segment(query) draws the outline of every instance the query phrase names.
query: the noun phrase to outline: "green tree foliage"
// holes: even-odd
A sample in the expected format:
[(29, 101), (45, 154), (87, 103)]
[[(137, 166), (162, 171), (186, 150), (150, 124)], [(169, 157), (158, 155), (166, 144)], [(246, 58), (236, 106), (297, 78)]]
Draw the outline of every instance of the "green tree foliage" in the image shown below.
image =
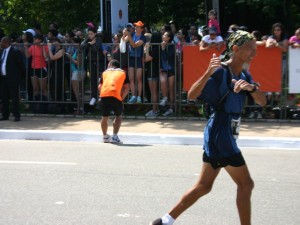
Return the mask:
[[(272, 24), (279, 22), (283, 23), (287, 29), (288, 33), (292, 34), (297, 27), (300, 27), (300, 0), (219, 0), (220, 8), (220, 18), (219, 18), (223, 32), (227, 30), (228, 26), (234, 23), (239, 25), (243, 25), (248, 27), (250, 31), (256, 29), (260, 30), (263, 34), (269, 34)], [(161, 25), (172, 20), (176, 22), (178, 27), (188, 27), (191, 23), (195, 23), (199, 25), (205, 25), (207, 20), (206, 14), (212, 7), (212, 0), (191, 0), (187, 1), (177, 0), (129, 0), (129, 7), (130, 21), (142, 20), (151, 25), (152, 26), (157, 24)]]
[[(19, 33), (25, 29), (34, 27), (37, 22), (41, 24), (43, 33), (47, 33), (50, 22), (56, 22), (60, 28), (61, 33), (76, 27), (86, 28), (86, 22), (91, 21), (98, 25), (99, 17), (99, 0), (35, 0), (31, 1), (25, 0), (0, 0), (0, 29), (3, 29), (7, 34), (15, 32)], [(220, 21), (223, 32), (226, 31), (228, 26), (233, 23), (247, 26), (250, 30), (257, 29), (263, 33), (268, 34), (273, 23), (278, 22), (282, 22), (288, 30), (289, 34), (293, 34), (294, 30), (300, 26), (300, 0), (219, 0), (220, 6)], [(128, 0), (129, 6), (129, 22), (141, 20), (152, 27), (157, 27), (172, 20), (176, 22), (178, 27), (188, 27), (192, 22), (201, 25), (206, 24), (206, 12), (211, 9), (212, 0), (191, 0), (187, 1), (179, 0)]]
[(0, 26), (6, 33), (19, 32), (25, 29), (34, 27), (36, 23), (40, 24), (44, 33), (46, 33), (51, 22), (56, 22), (59, 26), (61, 31), (66, 31), (75, 27), (86, 27), (85, 23), (89, 21), (93, 21), (96, 23), (99, 19), (99, 1), (91, 0), (36, 0), (32, 1), (22, 0), (2, 0), (0, 3)]
[(229, 25), (235, 23), (239, 25), (244, 25), (248, 27), (250, 31), (256, 29), (260, 31), (265, 34), (270, 34), (272, 24), (277, 22), (281, 22), (286, 28), (289, 34), (293, 34), (294, 30), (300, 25), (299, 19), (300, 15), (300, 0), (224, 0), (219, 2), (222, 5), (223, 11), (221, 12), (222, 16), (220, 19), (224, 29), (226, 30)]
[(188, 2), (180, 0), (129, 0), (129, 9), (130, 21), (136, 21), (141, 20), (152, 27), (153, 27), (167, 23), (172, 20), (176, 23), (178, 27), (186, 27), (192, 23), (199, 23), (199, 20), (205, 20), (204, 1), (194, 0), (189, 0)]

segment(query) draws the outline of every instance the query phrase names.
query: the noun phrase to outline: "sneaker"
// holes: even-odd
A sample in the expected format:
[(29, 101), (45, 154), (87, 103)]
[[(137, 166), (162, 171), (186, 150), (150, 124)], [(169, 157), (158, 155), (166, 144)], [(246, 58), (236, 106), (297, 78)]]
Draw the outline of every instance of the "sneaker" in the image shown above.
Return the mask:
[(144, 115), (147, 117), (155, 117), (159, 115), (159, 111), (153, 112), (155, 111), (151, 110)]
[(94, 98), (92, 98), (89, 103), (90, 106), (91, 104), (91, 106), (95, 104), (96, 103), (96, 99)]
[(160, 217), (159, 219), (157, 219), (149, 224), (150, 225), (163, 225), (162, 220)]
[(259, 112), (258, 111), (257, 118), (258, 119), (262, 119), (262, 114)]
[(128, 102), (130, 104), (132, 104), (136, 102), (137, 98), (136, 96), (131, 96), (131, 97)]
[(167, 97), (162, 97), (164, 98), (160, 101), (159, 105), (161, 106), (165, 106), (167, 103)]
[(107, 134), (103, 136), (103, 142), (105, 143), (109, 143), (111, 138), (110, 135)]
[(173, 113), (173, 109), (169, 109), (162, 115), (166, 117), (172, 115)]
[(136, 102), (137, 103), (139, 104), (142, 103), (142, 100), (140, 96), (138, 96)]
[(110, 143), (122, 144), (123, 143), (119, 138), (117, 135), (115, 135), (111, 138)]
[(251, 112), (248, 118), (250, 119), (254, 119), (255, 115), (255, 113), (253, 112)]

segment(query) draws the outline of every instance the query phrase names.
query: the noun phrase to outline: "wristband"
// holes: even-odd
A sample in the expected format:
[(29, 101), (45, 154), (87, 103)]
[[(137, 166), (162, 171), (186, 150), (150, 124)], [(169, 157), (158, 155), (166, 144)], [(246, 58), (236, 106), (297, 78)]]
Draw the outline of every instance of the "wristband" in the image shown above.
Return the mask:
[(252, 91), (248, 91), (249, 93), (253, 93), (257, 91), (259, 88), (258, 89), (259, 85), (257, 83), (253, 83), (254, 87)]

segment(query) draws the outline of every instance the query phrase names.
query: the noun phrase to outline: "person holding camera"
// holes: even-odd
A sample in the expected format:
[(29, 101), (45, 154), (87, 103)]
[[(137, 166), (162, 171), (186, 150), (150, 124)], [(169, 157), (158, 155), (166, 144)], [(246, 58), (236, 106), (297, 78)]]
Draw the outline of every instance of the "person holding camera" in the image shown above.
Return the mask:
[(221, 51), (224, 43), (223, 37), (217, 34), (217, 28), (213, 26), (209, 28), (209, 34), (204, 36), (201, 41), (199, 45), (200, 45), (200, 51), (203, 51), (211, 49), (216, 49), (217, 51)]
[[(123, 109), (124, 109), (123, 101), (127, 95), (129, 91), (129, 78), (126, 72), (120, 68), (120, 62), (114, 59), (112, 59), (108, 64), (108, 68), (103, 72), (101, 77), (99, 87), (98, 85), (100, 95), (99, 96), (101, 100), (100, 102), (102, 111), (101, 129), (103, 134), (103, 143), (111, 143), (122, 144), (122, 141), (119, 139), (118, 134), (121, 125)], [(108, 125), (109, 115), (113, 112), (115, 117), (113, 124), (113, 136), (108, 135)]]
[[(143, 68), (144, 66), (143, 61), (144, 45), (146, 42), (146, 38), (144, 34), (144, 23), (141, 21), (137, 21), (139, 22), (134, 23), (135, 27), (135, 31), (136, 32), (132, 33), (125, 28), (123, 31), (123, 36), (122, 38), (124, 41), (129, 43), (128, 53), (129, 59), (128, 71), (130, 83), (130, 90), (132, 95), (128, 102), (129, 104), (138, 103), (142, 103), (143, 73)], [(134, 84), (137, 83), (137, 85)]]

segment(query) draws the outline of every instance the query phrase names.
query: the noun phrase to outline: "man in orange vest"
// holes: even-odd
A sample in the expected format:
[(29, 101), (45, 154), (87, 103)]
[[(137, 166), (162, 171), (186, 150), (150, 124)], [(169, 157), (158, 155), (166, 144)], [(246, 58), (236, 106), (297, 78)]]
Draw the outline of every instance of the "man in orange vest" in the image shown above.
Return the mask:
[[(101, 102), (102, 114), (101, 127), (103, 135), (103, 143), (122, 143), (118, 136), (118, 134), (121, 124), (123, 109), (123, 100), (127, 95), (129, 91), (129, 79), (125, 71), (120, 68), (120, 63), (114, 59), (109, 62), (108, 67), (102, 74), (99, 86), (99, 90)], [(113, 134), (112, 138), (107, 132), (108, 128), (108, 119), (111, 111), (115, 112), (114, 113), (115, 117), (113, 124)]]

